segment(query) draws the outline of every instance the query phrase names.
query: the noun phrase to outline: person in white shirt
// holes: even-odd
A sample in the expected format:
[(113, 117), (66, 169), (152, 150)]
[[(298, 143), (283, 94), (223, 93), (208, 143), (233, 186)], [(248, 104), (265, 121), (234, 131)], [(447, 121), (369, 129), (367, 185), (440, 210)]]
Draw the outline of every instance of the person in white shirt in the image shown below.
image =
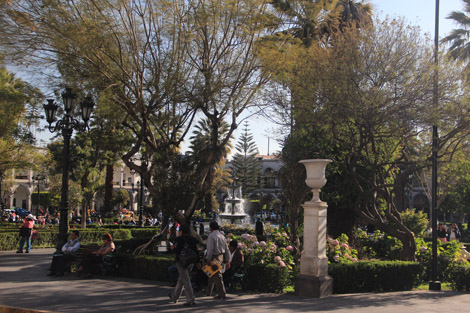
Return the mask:
[[(219, 226), (216, 221), (212, 221), (209, 226), (210, 228), (210, 233), (207, 242), (207, 252), (206, 259), (208, 263), (216, 263), (221, 265), (225, 262), (225, 270), (228, 270), (230, 267), (230, 253), (229, 249), (227, 245), (226, 239), (223, 234), (219, 230)], [(223, 281), (222, 274), (219, 270), (218, 272), (209, 278), (208, 286), (215, 284), (218, 294), (215, 299), (226, 299), (226, 292)]]
[(50, 269), (48, 276), (64, 276), (64, 272), (65, 266), (68, 262), (73, 261), (77, 258), (78, 251), (80, 247), (79, 234), (78, 230), (73, 230), (70, 236), (71, 238), (67, 243), (63, 245), (62, 250), (62, 254), (54, 254), (53, 257)]

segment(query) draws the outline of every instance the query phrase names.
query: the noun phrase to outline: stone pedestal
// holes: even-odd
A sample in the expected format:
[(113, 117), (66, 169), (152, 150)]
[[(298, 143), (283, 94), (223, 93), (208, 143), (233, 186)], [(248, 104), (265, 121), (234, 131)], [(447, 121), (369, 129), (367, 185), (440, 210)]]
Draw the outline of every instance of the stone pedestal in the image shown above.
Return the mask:
[(312, 200), (304, 203), (304, 240), (303, 249), (300, 262), (300, 275), (296, 278), (295, 289), (296, 295), (304, 297), (325, 297), (332, 294), (333, 286), (333, 280), (328, 274), (328, 259), (326, 255), (327, 215), (327, 203), (323, 202), (319, 199), (319, 194), (321, 187), (327, 182), (324, 175), (326, 166), (331, 160), (305, 160), (301, 161), (305, 166), (307, 170), (307, 175), (306, 184), (312, 188), (313, 194)]
[(326, 297), (332, 294), (333, 290), (333, 279), (327, 275), (318, 277), (314, 276), (300, 275), (296, 277), (295, 286), (295, 295), (302, 297), (315, 298), (319, 298)]

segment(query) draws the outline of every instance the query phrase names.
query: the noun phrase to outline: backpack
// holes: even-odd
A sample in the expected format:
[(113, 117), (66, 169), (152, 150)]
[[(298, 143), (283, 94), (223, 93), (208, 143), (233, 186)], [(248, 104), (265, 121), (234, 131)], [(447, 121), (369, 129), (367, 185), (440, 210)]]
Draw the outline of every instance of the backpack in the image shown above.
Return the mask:
[(196, 263), (199, 259), (198, 255), (194, 252), (189, 245), (185, 242), (184, 245), (183, 249), (181, 251), (179, 256), (179, 260), (183, 267), (186, 268), (190, 265)]

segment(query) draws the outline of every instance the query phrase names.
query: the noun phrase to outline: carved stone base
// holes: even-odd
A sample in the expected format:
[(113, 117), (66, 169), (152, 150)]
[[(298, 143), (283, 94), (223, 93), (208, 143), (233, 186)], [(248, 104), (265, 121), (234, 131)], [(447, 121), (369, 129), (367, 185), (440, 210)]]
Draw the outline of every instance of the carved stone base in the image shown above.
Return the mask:
[(327, 297), (331, 295), (333, 291), (333, 280), (329, 275), (319, 277), (302, 275), (298, 275), (296, 279), (295, 286), (295, 294), (300, 297), (319, 298)]

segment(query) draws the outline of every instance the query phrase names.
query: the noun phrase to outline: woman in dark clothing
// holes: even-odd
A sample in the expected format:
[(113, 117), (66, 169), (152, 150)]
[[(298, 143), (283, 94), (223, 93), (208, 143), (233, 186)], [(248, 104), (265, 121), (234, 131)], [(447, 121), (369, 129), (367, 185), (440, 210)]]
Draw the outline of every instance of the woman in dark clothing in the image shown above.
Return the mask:
[(441, 224), (439, 224), (437, 230), (437, 236), (439, 240), (443, 243), (447, 242), (447, 231), (445, 225)]
[(169, 296), (172, 302), (176, 303), (181, 293), (183, 286), (185, 287), (186, 303), (183, 305), (188, 306), (194, 306), (195, 304), (193, 291), (190, 278), (190, 273), (194, 265), (193, 263), (186, 267), (181, 263), (180, 258), (181, 253), (186, 245), (189, 246), (198, 256), (197, 245), (197, 240), (189, 234), (189, 229), (188, 225), (181, 225), (179, 229), (179, 235), (175, 241), (174, 251), (176, 254), (176, 264), (178, 271), (179, 276), (178, 281), (175, 287), (172, 292)]

